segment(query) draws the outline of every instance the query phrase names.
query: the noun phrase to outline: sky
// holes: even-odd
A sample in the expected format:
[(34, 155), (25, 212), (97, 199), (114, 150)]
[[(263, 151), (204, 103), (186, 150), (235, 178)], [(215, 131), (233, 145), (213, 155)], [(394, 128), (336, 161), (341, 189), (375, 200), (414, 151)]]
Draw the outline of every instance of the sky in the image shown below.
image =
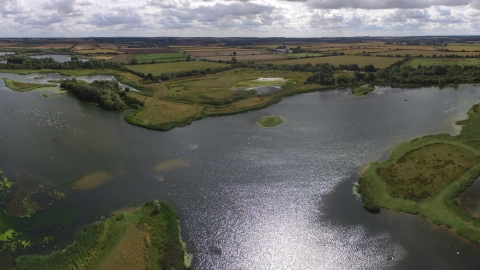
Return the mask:
[(480, 35), (480, 0), (288, 0), (284, 1), (272, 0), (238, 0), (96, 0), (0, 0), (0, 37), (93, 37), (146, 36), (211, 37), (340, 37), (363, 36), (406, 36), (437, 35)]

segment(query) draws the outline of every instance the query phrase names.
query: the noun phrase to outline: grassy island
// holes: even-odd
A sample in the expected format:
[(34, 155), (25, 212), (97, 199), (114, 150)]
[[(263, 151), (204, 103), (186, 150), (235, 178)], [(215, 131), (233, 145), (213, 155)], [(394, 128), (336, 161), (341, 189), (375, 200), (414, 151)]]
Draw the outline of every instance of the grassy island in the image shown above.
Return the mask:
[(358, 187), (365, 208), (372, 212), (378, 212), (382, 207), (393, 211), (420, 214), (437, 224), (452, 229), (461, 236), (475, 243), (480, 246), (480, 219), (473, 217), (458, 206), (456, 198), (480, 176), (480, 128), (480, 104), (472, 106), (468, 113), (469, 118), (456, 123), (463, 126), (461, 133), (457, 136), (451, 136), (447, 134), (432, 135), (419, 138), (399, 145), (392, 150), (390, 157), (387, 161), (370, 163), (362, 172)]
[(20, 82), (12, 80), (8, 78), (2, 78), (5, 84), (5, 86), (14, 91), (23, 92), (34, 91), (32, 90), (43, 88), (53, 87), (57, 87), (57, 85), (53, 84), (42, 84), (32, 83)]
[(357, 96), (363, 96), (368, 94), (369, 93), (374, 91), (375, 90), (375, 86), (371, 85), (361, 85), (363, 86), (351, 87), (351, 93)]
[(56, 251), (48, 255), (30, 255), (19, 257), (16, 261), (15, 269), (27, 270), (32, 269), (38, 270), (43, 269), (53, 270), (60, 269), (189, 269), (185, 263), (185, 252), (179, 236), (178, 218), (173, 208), (168, 204), (156, 200), (148, 203), (133, 211), (117, 211), (114, 216), (103, 221), (99, 221), (84, 227), (77, 235), (73, 244), (61, 251)]
[(272, 127), (277, 126), (283, 123), (283, 121), (280, 117), (272, 115), (270, 116), (265, 116), (260, 118), (257, 123), (262, 126), (265, 127)]

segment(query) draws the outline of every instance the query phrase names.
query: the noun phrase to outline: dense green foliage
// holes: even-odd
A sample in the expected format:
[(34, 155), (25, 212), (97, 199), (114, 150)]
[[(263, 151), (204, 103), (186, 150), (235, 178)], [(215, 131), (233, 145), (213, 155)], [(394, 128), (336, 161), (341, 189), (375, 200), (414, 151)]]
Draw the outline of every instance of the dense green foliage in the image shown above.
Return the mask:
[(86, 101), (98, 103), (101, 107), (110, 110), (117, 110), (124, 109), (126, 105), (119, 95), (121, 89), (118, 82), (113, 80), (95, 81), (90, 84), (84, 81), (74, 79), (68, 79), (61, 81), (60, 87), (68, 91), (79, 98)]
[(39, 70), (44, 69), (66, 70), (79, 69), (105, 69), (122, 70), (126, 70), (121, 65), (114, 63), (110, 61), (94, 59), (85, 62), (79, 61), (69, 61), (61, 63), (57, 62), (51, 58), (43, 58), (39, 59), (26, 57), (15, 56), (8, 59), (6, 64), (0, 63), (0, 69), (12, 70), (33, 69)]

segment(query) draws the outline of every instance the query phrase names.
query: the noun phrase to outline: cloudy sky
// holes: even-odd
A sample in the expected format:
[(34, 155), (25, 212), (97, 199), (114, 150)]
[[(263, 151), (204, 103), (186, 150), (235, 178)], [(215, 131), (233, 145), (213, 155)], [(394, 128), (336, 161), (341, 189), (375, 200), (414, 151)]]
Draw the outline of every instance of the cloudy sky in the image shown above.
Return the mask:
[(287, 0), (283, 1), (273, 0), (241, 0), (237, 1), (227, 0), (67, 0), (0, 0), (0, 37), (72, 37), (95, 36), (231, 36), (270, 37), (274, 36), (289, 37), (357, 36), (364, 35), (379, 36), (390, 35), (394, 36), (409, 35), (480, 35), (480, 0)]

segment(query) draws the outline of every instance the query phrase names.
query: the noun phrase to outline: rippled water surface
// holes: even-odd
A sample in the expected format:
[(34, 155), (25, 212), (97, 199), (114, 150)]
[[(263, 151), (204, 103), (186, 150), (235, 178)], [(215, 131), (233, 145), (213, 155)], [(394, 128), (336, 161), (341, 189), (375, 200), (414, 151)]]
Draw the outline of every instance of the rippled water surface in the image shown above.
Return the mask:
[[(0, 80), (0, 167), (11, 177), (15, 171), (25, 173), (40, 181), (62, 187), (69, 193), (67, 200), (33, 216), (28, 222), (39, 222), (49, 217), (59, 215), (62, 219), (47, 219), (62, 228), (77, 229), (114, 209), (139, 204), (149, 199), (159, 198), (171, 203), (179, 213), (183, 237), (194, 256), (193, 267), (197, 269), (471, 269), (480, 268), (480, 249), (444, 228), (433, 224), (421, 217), (382, 210), (380, 214), (367, 213), (352, 191), (360, 169), (369, 162), (386, 158), (390, 149), (400, 142), (427, 134), (442, 132), (459, 133), (453, 120), (463, 118), (469, 107), (480, 100), (479, 90), (473, 86), (461, 86), (457, 90), (450, 88), (397, 89), (381, 88), (366, 97), (352, 97), (348, 90), (327, 91), (294, 96), (266, 109), (238, 115), (205, 119), (186, 127), (162, 133), (131, 126), (124, 122), (122, 112), (107, 112), (63, 94), (56, 94), (45, 100), (40, 92), (18, 93), (6, 90)], [(114, 179), (94, 189), (74, 192), (68, 188), (74, 181), (99, 172), (109, 173)], [(278, 114), (286, 121), (282, 126), (266, 129), (255, 124), (260, 116)], [(57, 245), (68, 244), (59, 237)], [(74, 214), (66, 215), (72, 209), (76, 209)]]

